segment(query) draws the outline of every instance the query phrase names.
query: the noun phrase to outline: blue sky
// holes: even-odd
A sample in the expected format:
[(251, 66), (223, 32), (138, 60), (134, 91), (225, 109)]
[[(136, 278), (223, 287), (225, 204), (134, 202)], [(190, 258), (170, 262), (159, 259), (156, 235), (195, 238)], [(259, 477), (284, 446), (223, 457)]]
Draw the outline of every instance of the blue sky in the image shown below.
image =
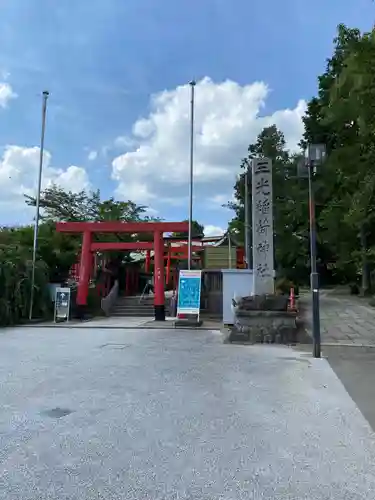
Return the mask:
[(290, 147), (294, 148), (299, 140), (305, 100), (315, 93), (317, 75), (324, 70), (326, 56), (330, 56), (336, 27), (339, 22), (369, 30), (375, 15), (375, 6), (371, 0), (234, 0), (230, 1), (216, 0), (0, 0), (0, 144), (2, 155), (0, 162), (0, 224), (23, 223), (32, 220), (32, 213), (23, 207), (22, 192), (34, 192), (40, 131), (41, 91), (47, 88), (51, 94), (48, 107), (44, 185), (54, 181), (73, 191), (84, 187), (101, 188), (104, 197), (113, 195), (147, 205), (166, 220), (180, 220), (187, 217), (189, 130), (188, 124), (189, 90), (186, 85), (193, 77), (199, 82), (196, 89), (196, 175), (194, 217), (206, 225), (210, 233), (225, 226), (230, 214), (220, 204), (231, 197), (233, 183), (242, 157), (262, 127), (274, 122), (284, 131)]

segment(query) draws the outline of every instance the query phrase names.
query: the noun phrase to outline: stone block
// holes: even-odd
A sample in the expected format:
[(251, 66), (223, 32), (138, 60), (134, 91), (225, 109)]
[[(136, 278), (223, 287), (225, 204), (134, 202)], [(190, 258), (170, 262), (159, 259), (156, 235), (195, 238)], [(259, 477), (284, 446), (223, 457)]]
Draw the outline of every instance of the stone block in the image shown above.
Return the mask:
[(287, 311), (288, 307), (288, 303), (289, 297), (286, 295), (256, 295), (254, 296), (243, 297), (238, 301), (237, 306), (238, 310), (253, 311)]
[(235, 322), (229, 333), (226, 342), (237, 342), (253, 344), (256, 343), (268, 343), (293, 344), (297, 342), (297, 330), (296, 313), (287, 311), (269, 311), (239, 310), (237, 309), (235, 313)]

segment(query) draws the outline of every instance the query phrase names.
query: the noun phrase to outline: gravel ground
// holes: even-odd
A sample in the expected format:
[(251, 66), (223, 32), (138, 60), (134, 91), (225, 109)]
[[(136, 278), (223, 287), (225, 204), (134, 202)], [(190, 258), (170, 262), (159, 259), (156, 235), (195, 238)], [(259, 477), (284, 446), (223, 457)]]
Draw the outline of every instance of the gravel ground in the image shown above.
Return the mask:
[(211, 331), (165, 330), (120, 330), (80, 328), (63, 329), (32, 328), (5, 330), (0, 336), (0, 500), (86, 500), (103, 499), (172, 500), (276, 499), (280, 500), (369, 499), (375, 489), (375, 440), (369, 425), (325, 359), (315, 360), (307, 353), (280, 346), (243, 346), (223, 345), (220, 336)]

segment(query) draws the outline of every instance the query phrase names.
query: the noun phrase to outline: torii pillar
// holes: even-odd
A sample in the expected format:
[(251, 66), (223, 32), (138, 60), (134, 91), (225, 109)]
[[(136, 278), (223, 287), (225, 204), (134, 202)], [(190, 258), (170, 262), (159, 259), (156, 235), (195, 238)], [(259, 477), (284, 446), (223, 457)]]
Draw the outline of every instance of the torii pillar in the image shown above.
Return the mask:
[(83, 232), (80, 265), (79, 281), (77, 289), (77, 305), (81, 307), (87, 305), (87, 300), (89, 289), (89, 284), (92, 266), (92, 262), (91, 245), (92, 236), (91, 231), (87, 230)]
[(154, 233), (154, 303), (155, 321), (165, 321), (165, 298), (164, 275), (164, 248), (163, 233), (156, 231)]

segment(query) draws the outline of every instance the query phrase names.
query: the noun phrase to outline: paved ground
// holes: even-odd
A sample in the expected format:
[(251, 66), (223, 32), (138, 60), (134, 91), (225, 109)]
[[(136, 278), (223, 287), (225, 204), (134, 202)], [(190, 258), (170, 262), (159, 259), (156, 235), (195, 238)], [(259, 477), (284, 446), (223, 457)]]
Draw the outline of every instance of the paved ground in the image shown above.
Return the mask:
[(340, 346), (336, 347), (326, 346), (322, 352), (334, 370), (343, 383), (350, 395), (356, 403), (365, 417), (375, 431), (375, 350), (374, 348), (346, 347)]
[(0, 383), (2, 388), (0, 414), (0, 499), (45, 500), (127, 499), (148, 500), (219, 500), (256, 499), (321, 500), (331, 498), (350, 500), (368, 499), (370, 491), (375, 491), (375, 438), (368, 424), (326, 361), (312, 359), (304, 353), (287, 347), (223, 345), (219, 336), (213, 332), (168, 330), (68, 329), (29, 328), (4, 331), (0, 336)]
[[(362, 299), (358, 297), (323, 291), (320, 303), (321, 315), (322, 353), (344, 385), (349, 393), (375, 431), (375, 309), (368, 305), (368, 299)], [(309, 305), (306, 295), (302, 300), (305, 307)], [(311, 314), (308, 308), (306, 316), (309, 322), (311, 321)], [(301, 348), (305, 350), (311, 351), (311, 347)]]
[[(323, 292), (321, 297), (320, 304), (321, 333), (322, 343), (329, 343), (341, 345), (371, 345), (375, 346), (375, 308), (368, 306), (368, 299), (363, 299), (353, 296), (337, 296)], [(311, 310), (308, 296), (302, 297), (302, 305), (305, 310), (305, 316), (309, 328), (311, 329)]]
[[(153, 320), (155, 318), (147, 317), (119, 316), (111, 316), (109, 317), (99, 317), (84, 321), (75, 320), (67, 322), (63, 321), (58, 323), (52, 322), (37, 323), (27, 326), (27, 328), (69, 328), (83, 328), (120, 329), (132, 329), (136, 328), (157, 329), (171, 329), (175, 328), (174, 322), (176, 321), (176, 317), (166, 317), (166, 321), (162, 322)], [(208, 318), (209, 319), (204, 319), (201, 329), (216, 330), (220, 330), (223, 326), (222, 322)]]
[(150, 322), (150, 317), (125, 317), (111, 316), (109, 317), (99, 317), (84, 321), (74, 320), (67, 322), (64, 321), (56, 323), (52, 322), (46, 322), (41, 325), (36, 323), (33, 325), (29, 325), (28, 328), (52, 327), (53, 328), (85, 328), (136, 328), (141, 327)]

